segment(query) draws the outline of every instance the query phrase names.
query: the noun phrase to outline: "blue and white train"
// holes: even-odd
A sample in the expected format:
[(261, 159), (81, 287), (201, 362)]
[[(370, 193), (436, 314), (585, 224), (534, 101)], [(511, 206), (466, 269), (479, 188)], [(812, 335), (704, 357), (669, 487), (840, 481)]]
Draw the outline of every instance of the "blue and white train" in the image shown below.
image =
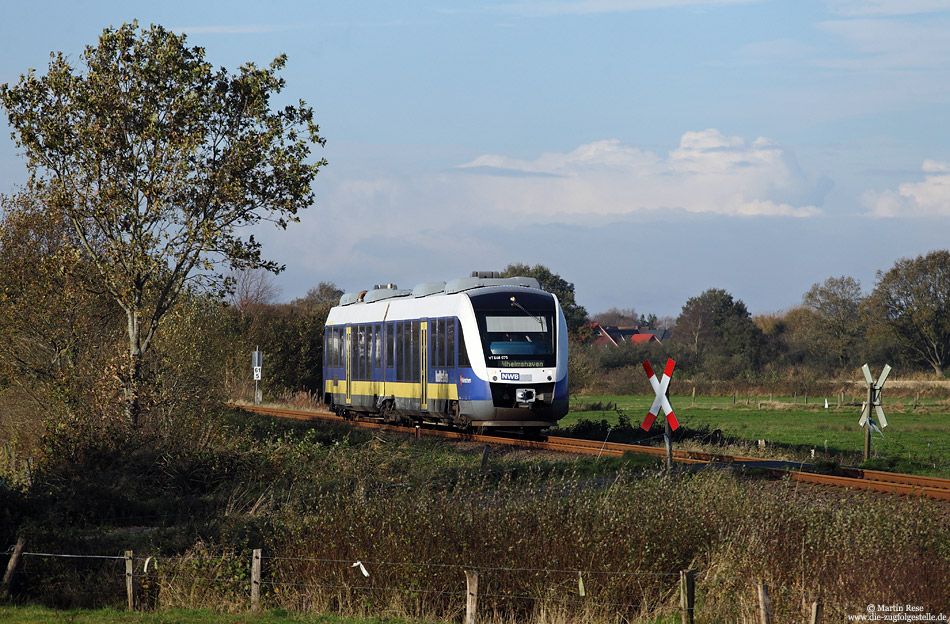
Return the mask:
[(358, 293), (345, 294), (329, 314), (325, 328), (324, 401), (343, 417), (364, 416), (405, 424), (440, 424), (470, 430), (489, 428), (539, 429), (552, 426), (568, 412), (568, 345), (566, 320), (555, 295), (541, 289), (536, 278), (499, 278), (497, 273), (473, 273), (471, 278), (424, 284), (410, 290), (400, 290), (391, 284)]

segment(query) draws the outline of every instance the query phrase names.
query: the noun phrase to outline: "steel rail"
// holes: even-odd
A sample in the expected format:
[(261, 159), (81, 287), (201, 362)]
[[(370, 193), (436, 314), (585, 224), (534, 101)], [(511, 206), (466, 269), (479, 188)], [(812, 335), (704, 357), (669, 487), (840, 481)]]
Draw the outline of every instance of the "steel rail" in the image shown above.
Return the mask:
[[(310, 421), (346, 423), (363, 428), (394, 431), (417, 435), (424, 434), (448, 439), (584, 455), (619, 457), (628, 452), (663, 457), (666, 453), (665, 448), (551, 436), (538, 440), (505, 437), (439, 429), (411, 427), (382, 423), (374, 420), (346, 419), (329, 412), (231, 404), (231, 406), (264, 415)], [(788, 476), (795, 482), (903, 495), (918, 496), (950, 501), (950, 479), (944, 479), (845, 467), (841, 469), (842, 475), (829, 475), (762, 466), (771, 474), (782, 477)], [(672, 455), (675, 462), (693, 464), (723, 464), (767, 462), (772, 461), (767, 459), (684, 450), (673, 450)]]

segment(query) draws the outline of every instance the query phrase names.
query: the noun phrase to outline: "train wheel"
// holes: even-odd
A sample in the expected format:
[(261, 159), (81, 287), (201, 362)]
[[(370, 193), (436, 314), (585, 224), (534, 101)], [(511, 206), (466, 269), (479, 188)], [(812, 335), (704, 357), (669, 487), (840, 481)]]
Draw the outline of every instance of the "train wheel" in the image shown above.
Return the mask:
[(400, 424), (401, 418), (395, 411), (394, 400), (386, 400), (381, 407), (381, 413), (384, 422), (388, 424)]

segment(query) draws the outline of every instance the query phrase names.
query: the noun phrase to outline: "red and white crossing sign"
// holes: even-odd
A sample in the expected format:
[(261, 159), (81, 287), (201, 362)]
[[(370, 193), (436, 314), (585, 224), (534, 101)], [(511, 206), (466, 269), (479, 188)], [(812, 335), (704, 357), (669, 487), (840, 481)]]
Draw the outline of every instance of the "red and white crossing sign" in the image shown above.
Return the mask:
[(651, 427), (661, 407), (664, 412), (672, 430), (678, 429), (679, 425), (678, 421), (675, 416), (673, 409), (666, 395), (675, 363), (672, 359), (668, 359), (662, 380), (657, 380), (656, 376), (648, 360), (643, 363), (643, 367), (648, 375), (650, 383), (656, 395), (656, 396), (647, 416), (641, 424), (641, 428), (648, 431)]

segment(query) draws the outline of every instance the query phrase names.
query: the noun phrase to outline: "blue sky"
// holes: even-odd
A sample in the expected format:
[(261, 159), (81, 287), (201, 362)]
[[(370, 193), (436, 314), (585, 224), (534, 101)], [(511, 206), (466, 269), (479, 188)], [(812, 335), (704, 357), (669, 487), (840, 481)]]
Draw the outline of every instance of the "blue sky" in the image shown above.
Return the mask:
[[(136, 19), (185, 33), (217, 65), (233, 69), (245, 61), (265, 64), (281, 53), (288, 54), (285, 97), (312, 105), (328, 145), (316, 152), (330, 161), (315, 181), (316, 204), (284, 233), (266, 227), (258, 232), (268, 256), (288, 265), (277, 281), (287, 301), (322, 281), (331, 281), (350, 291), (389, 281), (405, 287), (520, 263), (541, 263), (575, 284), (578, 302), (594, 313), (617, 307), (675, 317), (687, 299), (709, 288), (724, 288), (758, 314), (795, 307), (812, 284), (846, 274), (872, 290), (878, 270), (887, 270), (899, 259), (950, 246), (950, 0), (485, 0), (473, 2), (133, 2), (0, 2), (0, 82), (14, 82), (29, 68), (45, 71), (51, 50), (77, 57), (106, 28)], [(0, 133), (0, 192), (11, 192), (27, 175), (7, 129)]]

